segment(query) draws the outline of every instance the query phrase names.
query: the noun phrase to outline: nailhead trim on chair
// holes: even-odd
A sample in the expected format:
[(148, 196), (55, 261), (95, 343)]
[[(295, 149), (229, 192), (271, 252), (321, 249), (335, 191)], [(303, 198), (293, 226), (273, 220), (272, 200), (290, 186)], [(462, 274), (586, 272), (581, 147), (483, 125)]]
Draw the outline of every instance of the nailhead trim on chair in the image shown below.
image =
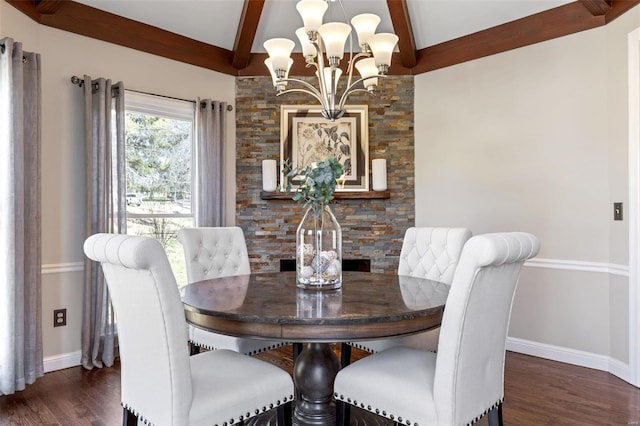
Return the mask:
[[(120, 404), (126, 409), (137, 416), (139, 421), (141, 421), (146, 425), (154, 426), (153, 424), (139, 414), (139, 412), (123, 402)], [(289, 395), (282, 398), (282, 400), (277, 400), (275, 404), (270, 402), (269, 406), (269, 410), (286, 403), (289, 401), (293, 401), (293, 395)], [(234, 418), (230, 418), (228, 422), (226, 421), (220, 425), (216, 424), (213, 426), (231, 426), (237, 423)], [(251, 413), (247, 411), (246, 415), (241, 415), (238, 417), (238, 421), (241, 422), (252, 417)], [(254, 411), (254, 416), (260, 414), (260, 412), (264, 412), (268, 411), (267, 407), (263, 406), (261, 410), (256, 408)]]
[(486, 415), (487, 415), (489, 411), (501, 405), (502, 405), (504, 398), (501, 398), (498, 402), (494, 403), (489, 409), (484, 411), (481, 415), (472, 420), (471, 422), (467, 423), (467, 425), (472, 425), (476, 423)]
[[(260, 353), (264, 352), (284, 346), (285, 346), (290, 343), (284, 342), (279, 344), (273, 345), (266, 347), (260, 348), (260, 349), (244, 353), (246, 355), (252, 356)], [(220, 348), (213, 347), (209, 345), (199, 343), (192, 340), (189, 340), (190, 343), (204, 349), (209, 350), (217, 350)]]
[[(263, 406), (261, 410), (256, 408), (254, 411), (254, 416), (261, 412), (265, 412), (276, 407), (293, 400), (293, 395), (289, 395), (282, 398), (282, 400), (277, 400), (276, 403), (270, 403), (268, 410), (266, 406)], [(246, 420), (252, 417), (251, 413), (247, 411), (246, 415), (239, 415), (238, 421)], [(229, 422), (225, 422), (221, 425), (217, 424), (213, 426), (230, 426), (236, 423), (235, 419), (231, 418)]]
[(393, 421), (400, 423), (404, 422), (407, 426), (419, 426), (419, 423), (413, 423), (407, 419), (405, 420), (401, 417), (397, 417), (393, 414), (387, 414), (386, 410), (382, 410), (378, 408), (373, 408), (371, 405), (355, 400), (352, 401), (350, 397), (346, 397), (337, 393), (334, 393), (334, 397), (341, 400), (346, 402), (354, 406), (359, 407), (368, 411), (374, 413), (379, 416), (385, 417)]
[[(372, 353), (371, 350), (371, 348), (365, 347), (360, 344), (357, 342), (345, 342), (345, 344), (347, 344), (358, 349), (360, 349), (367, 352)], [(435, 349), (434, 351), (429, 351), (436, 353)]]
[[(381, 412), (379, 408), (372, 409), (371, 405), (366, 405), (366, 408), (364, 403), (359, 403), (355, 400), (352, 401), (349, 397), (345, 398), (344, 395), (339, 395), (338, 393), (334, 393), (334, 397), (341, 400), (346, 402), (354, 406), (359, 407), (380, 416), (388, 418), (393, 421), (395, 417), (393, 414), (387, 414), (386, 409)], [(476, 423), (486, 415), (487, 415), (489, 411), (499, 406), (504, 402), (502, 397), (498, 402), (494, 403), (489, 409), (484, 411), (481, 415), (477, 417), (467, 424), (467, 426), (472, 425)], [(412, 424), (408, 419), (404, 421), (406, 425), (411, 426), (419, 426), (418, 422)], [(396, 421), (401, 424), (403, 421), (402, 417), (398, 417)]]
[(130, 405), (126, 404), (123, 402), (121, 402), (121, 406), (133, 414), (138, 418), (138, 421), (142, 421), (145, 424), (153, 425), (151, 423), (147, 423), (149, 422), (142, 416), (140, 414), (137, 410), (133, 409)]
[(357, 343), (359, 342), (345, 342), (349, 345), (356, 348), (369, 352), (371, 352), (371, 349), (363, 346), (359, 344)]

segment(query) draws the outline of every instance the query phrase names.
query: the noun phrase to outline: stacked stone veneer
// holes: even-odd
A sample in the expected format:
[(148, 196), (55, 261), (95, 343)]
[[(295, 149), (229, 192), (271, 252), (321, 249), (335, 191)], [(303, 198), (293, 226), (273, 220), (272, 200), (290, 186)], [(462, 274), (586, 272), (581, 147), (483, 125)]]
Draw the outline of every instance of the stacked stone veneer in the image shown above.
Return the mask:
[[(347, 103), (353, 105), (368, 104), (369, 166), (372, 159), (384, 157), (387, 161), (387, 185), (391, 195), (390, 199), (348, 199), (331, 201), (331, 207), (342, 228), (344, 258), (371, 258), (371, 272), (396, 273), (399, 255), (405, 230), (415, 224), (414, 188), (414, 81), (412, 76), (394, 76), (380, 81), (381, 91), (376, 97), (363, 94), (352, 95)], [(253, 272), (279, 271), (279, 258), (295, 258), (296, 230), (304, 212), (303, 207), (290, 200), (261, 200), (260, 195), (262, 187), (261, 164), (263, 159), (280, 159), (280, 105), (315, 104), (310, 96), (292, 94), (276, 97), (270, 77), (237, 77), (236, 82), (236, 185), (236, 224), (244, 230)]]

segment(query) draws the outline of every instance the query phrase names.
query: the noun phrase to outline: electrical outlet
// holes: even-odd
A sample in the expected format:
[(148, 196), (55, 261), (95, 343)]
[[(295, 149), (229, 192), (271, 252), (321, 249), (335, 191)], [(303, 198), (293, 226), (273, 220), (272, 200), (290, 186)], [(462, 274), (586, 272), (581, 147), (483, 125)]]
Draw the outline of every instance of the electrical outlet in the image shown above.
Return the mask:
[(57, 309), (53, 311), (54, 313), (54, 322), (53, 326), (56, 327), (62, 326), (66, 326), (66, 319), (67, 321), (66, 313), (66, 308), (64, 309)]
[(623, 203), (621, 202), (614, 202), (614, 220), (619, 221), (623, 220)]

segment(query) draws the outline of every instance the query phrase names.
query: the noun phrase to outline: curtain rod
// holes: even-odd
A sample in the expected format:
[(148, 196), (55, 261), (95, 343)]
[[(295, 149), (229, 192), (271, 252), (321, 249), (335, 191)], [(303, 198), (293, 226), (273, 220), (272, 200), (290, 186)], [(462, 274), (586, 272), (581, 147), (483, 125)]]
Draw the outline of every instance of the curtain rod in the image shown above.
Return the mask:
[[(195, 105), (195, 100), (191, 100), (174, 97), (163, 95), (159, 95), (157, 94), (140, 91), (129, 89), (125, 89), (125, 90), (137, 93), (149, 95), (153, 96), (157, 96), (165, 98), (177, 100), (194, 103)], [(71, 78), (71, 83), (75, 85), (83, 86), (84, 80), (74, 75)], [(227, 108), (228, 112), (233, 110), (233, 106), (228, 103)]]

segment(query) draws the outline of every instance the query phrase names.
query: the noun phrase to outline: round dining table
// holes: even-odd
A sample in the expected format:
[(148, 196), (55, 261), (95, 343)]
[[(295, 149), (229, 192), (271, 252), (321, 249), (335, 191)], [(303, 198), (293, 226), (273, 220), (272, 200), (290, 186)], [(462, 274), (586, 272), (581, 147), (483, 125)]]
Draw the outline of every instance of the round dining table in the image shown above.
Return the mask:
[(298, 395), (293, 415), (293, 425), (335, 425), (335, 406), (333, 400), (333, 382), (341, 365), (329, 343), (375, 339), (414, 334), (439, 327), (450, 286), (437, 281), (398, 275), (343, 271), (342, 288), (335, 290), (307, 290), (296, 287), (296, 272), (277, 272), (225, 277), (195, 282), (182, 288), (182, 297), (187, 321), (197, 327), (214, 332), (238, 337), (273, 340), (295, 343), (303, 343), (301, 352), (294, 362), (293, 377)]

